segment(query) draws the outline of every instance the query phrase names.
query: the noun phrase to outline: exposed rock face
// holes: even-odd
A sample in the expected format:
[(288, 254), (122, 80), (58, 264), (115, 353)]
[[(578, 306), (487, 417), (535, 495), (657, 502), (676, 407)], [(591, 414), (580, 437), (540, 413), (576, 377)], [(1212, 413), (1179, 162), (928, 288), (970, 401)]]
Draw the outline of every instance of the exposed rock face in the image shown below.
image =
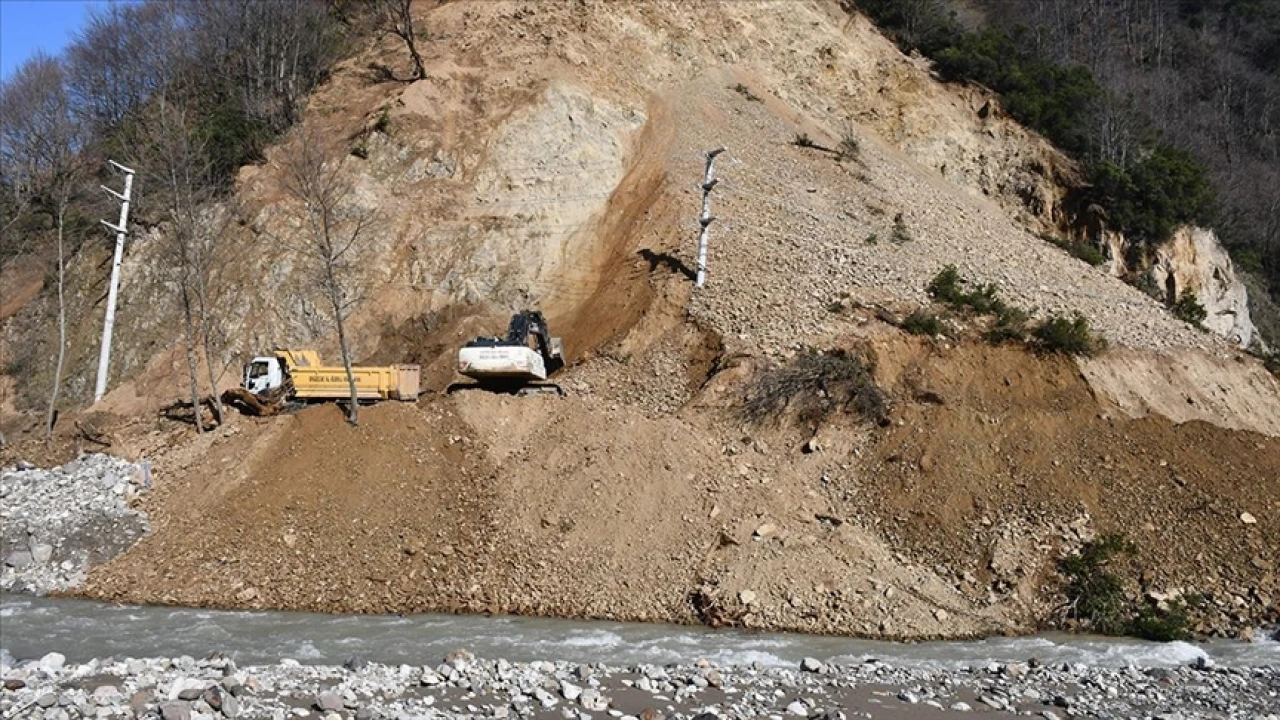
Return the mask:
[(1166, 303), (1171, 304), (1187, 292), (1194, 292), (1208, 314), (1204, 322), (1206, 328), (1242, 347), (1248, 347), (1253, 342), (1256, 330), (1250, 317), (1246, 287), (1236, 275), (1230, 258), (1212, 230), (1196, 227), (1182, 227), (1177, 230), (1169, 241), (1157, 250), (1155, 262), (1147, 272), (1154, 286), (1159, 289)]

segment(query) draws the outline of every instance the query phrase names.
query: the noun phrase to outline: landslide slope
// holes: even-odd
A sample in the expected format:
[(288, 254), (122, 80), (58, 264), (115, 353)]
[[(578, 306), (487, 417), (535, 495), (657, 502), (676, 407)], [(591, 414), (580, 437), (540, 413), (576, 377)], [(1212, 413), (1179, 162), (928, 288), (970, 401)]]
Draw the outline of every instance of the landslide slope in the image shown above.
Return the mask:
[[(1280, 535), (1280, 385), (1253, 361), (1175, 319), (1146, 295), (1046, 244), (1032, 233), (1058, 217), (1058, 179), (1073, 169), (1038, 137), (989, 111), (982, 93), (943, 86), (856, 16), (817, 2), (635, 3), (458, 2), (415, 6), (431, 32), (427, 80), (399, 85), (372, 83), (363, 68), (398, 51), (388, 40), (343, 64), (313, 99), (304, 126), (360, 146), (349, 166), (361, 202), (385, 220), (366, 257), (368, 297), (355, 318), (356, 348), (365, 359), (423, 361), (430, 390), (445, 387), (457, 344), (480, 331), (496, 332), (511, 309), (542, 306), (575, 362), (562, 379), (572, 397), (515, 399), (472, 392), (374, 408), (352, 429), (329, 407), (264, 421), (241, 419), (196, 443), (135, 431), (120, 447), (156, 461), (155, 534), (94, 576), (86, 594), (114, 600), (363, 611), (454, 609), (736, 624), (893, 637), (957, 636), (1026, 630), (1053, 616), (1055, 559), (1101, 531), (1134, 533), (1143, 590), (1195, 589), (1210, 598), (1201, 629), (1223, 632), (1278, 616), (1274, 560)], [(247, 271), (226, 319), (238, 354), (273, 344), (332, 343), (279, 236), (290, 232), (278, 165), (293, 137), (240, 177)], [(911, 339), (879, 318), (927, 304), (926, 282), (946, 263), (1037, 314), (1083, 312), (1114, 349), (1085, 363), (1010, 347)], [(804, 347), (870, 349), (891, 404), (885, 428), (846, 414), (800, 423), (788, 413), (760, 424), (742, 418), (741, 401), (762, 369), (790, 362)], [(719, 146), (708, 285), (690, 288), (705, 150)], [(157, 370), (173, 360), (137, 344), (133, 356), (139, 379), (115, 394), (121, 409), (154, 395)], [(793, 143), (799, 133), (830, 149), (851, 135), (860, 149), (849, 158)]]

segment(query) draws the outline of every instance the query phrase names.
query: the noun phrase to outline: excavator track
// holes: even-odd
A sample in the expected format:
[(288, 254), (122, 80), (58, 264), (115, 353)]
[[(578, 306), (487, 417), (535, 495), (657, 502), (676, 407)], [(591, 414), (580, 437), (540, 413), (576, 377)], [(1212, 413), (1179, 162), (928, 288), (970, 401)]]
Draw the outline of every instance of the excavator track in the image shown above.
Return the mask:
[(446, 388), (446, 394), (451, 395), (461, 391), (481, 390), (493, 393), (520, 396), (555, 395), (561, 397), (566, 397), (567, 393), (560, 385), (553, 383), (529, 383), (521, 381), (502, 383), (493, 382), (479, 383), (453, 383)]

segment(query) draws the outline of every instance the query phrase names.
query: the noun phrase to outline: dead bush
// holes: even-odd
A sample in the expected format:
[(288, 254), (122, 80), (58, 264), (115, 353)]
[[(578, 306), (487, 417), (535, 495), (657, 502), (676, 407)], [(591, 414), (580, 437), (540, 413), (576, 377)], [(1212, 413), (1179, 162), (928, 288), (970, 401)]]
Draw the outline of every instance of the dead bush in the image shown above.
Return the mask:
[(853, 412), (882, 424), (887, 420), (887, 399), (872, 377), (872, 363), (862, 355), (839, 350), (826, 352), (810, 349), (780, 367), (771, 368), (758, 374), (748, 389), (741, 413), (745, 420), (757, 423), (769, 420), (777, 421), (786, 411), (793, 411), (802, 422), (816, 422), (836, 412)]

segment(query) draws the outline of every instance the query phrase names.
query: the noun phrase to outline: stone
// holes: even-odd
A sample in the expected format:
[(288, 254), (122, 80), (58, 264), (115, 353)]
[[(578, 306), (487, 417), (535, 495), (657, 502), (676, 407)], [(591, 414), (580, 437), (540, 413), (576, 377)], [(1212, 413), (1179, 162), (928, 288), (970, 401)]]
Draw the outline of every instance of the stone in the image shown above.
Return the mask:
[(764, 523), (756, 528), (753, 535), (758, 539), (764, 539), (776, 534), (778, 528), (776, 524), (770, 523)]
[(14, 691), (22, 689), (26, 687), (26, 683), (22, 679), (16, 678), (6, 678), (3, 682), (3, 688), (7, 691)]
[(638, 720), (662, 720), (663, 716), (660, 712), (651, 707), (646, 707), (639, 715)]
[(954, 703), (950, 706), (951, 710), (959, 712), (969, 712), (973, 709), (968, 703), (962, 701)]
[(801, 662), (800, 666), (802, 671), (814, 673), (823, 673), (826, 669), (825, 665), (820, 661), (815, 658), (809, 657), (805, 657)]
[(342, 710), (344, 706), (341, 696), (336, 693), (329, 691), (319, 693), (314, 703), (315, 707), (322, 711), (329, 712), (334, 712)]
[(190, 707), (186, 702), (176, 701), (171, 701), (160, 704), (159, 710), (162, 720), (192, 720), (192, 716)]
[(740, 601), (745, 605), (750, 605), (756, 602), (757, 596), (754, 591), (747, 589), (739, 592), (738, 596)]
[(609, 699), (593, 688), (588, 688), (583, 691), (579, 698), (579, 703), (582, 708), (591, 712), (602, 712), (606, 710), (610, 703)]
[(104, 706), (112, 704), (120, 698), (121, 694), (118, 688), (112, 685), (103, 685), (94, 689), (92, 696), (93, 702), (100, 706)]
[(192, 687), (188, 686), (178, 691), (176, 699), (184, 701), (194, 701), (200, 699), (203, 695), (205, 691), (202, 687)]
[(1019, 679), (1026, 675), (1029, 671), (1028, 665), (1021, 663), (1009, 663), (1003, 667), (1003, 674), (1007, 677), (1015, 679)]
[(799, 701), (794, 701), (788, 705), (786, 709), (789, 714), (804, 717), (808, 717), (808, 706)]
[(43, 564), (47, 563), (51, 560), (54, 549), (52, 545), (45, 543), (38, 543), (31, 546), (30, 551), (31, 557), (34, 563), (39, 564)]
[(45, 693), (36, 698), (35, 703), (38, 706), (42, 708), (50, 708), (57, 704), (58, 698), (56, 694), (52, 693)]
[[(355, 714), (355, 720), (375, 720), (376, 715), (373, 709), (366, 706), (358, 709)], [(501, 708), (505, 710), (507, 708)]]
[(566, 681), (561, 681), (561, 693), (564, 698), (572, 702), (576, 700), (581, 696), (583, 689), (579, 686), (573, 684)]
[(820, 452), (822, 448), (816, 438), (810, 438), (802, 447), (802, 452), (806, 454), (811, 454)]
[(66, 659), (61, 653), (51, 652), (42, 657), (37, 664), (38, 668), (46, 673), (51, 674), (58, 672), (64, 667)]
[(898, 699), (909, 704), (916, 704), (919, 702), (919, 698), (915, 695), (913, 693), (904, 691), (898, 694)]
[(949, 616), (946, 610), (938, 608), (933, 613), (936, 620), (940, 622), (944, 622), (948, 620)]
[(1240, 520), (1247, 525), (1253, 525), (1257, 523), (1256, 519), (1251, 513), (1247, 512), (1242, 512), (1240, 516)]
[(240, 701), (235, 696), (228, 694), (222, 698), (221, 714), (227, 718), (235, 718), (239, 716), (240, 712)]
[(201, 699), (213, 710), (220, 711), (223, 705), (225, 695), (223, 688), (217, 685), (209, 686), (202, 694)]

